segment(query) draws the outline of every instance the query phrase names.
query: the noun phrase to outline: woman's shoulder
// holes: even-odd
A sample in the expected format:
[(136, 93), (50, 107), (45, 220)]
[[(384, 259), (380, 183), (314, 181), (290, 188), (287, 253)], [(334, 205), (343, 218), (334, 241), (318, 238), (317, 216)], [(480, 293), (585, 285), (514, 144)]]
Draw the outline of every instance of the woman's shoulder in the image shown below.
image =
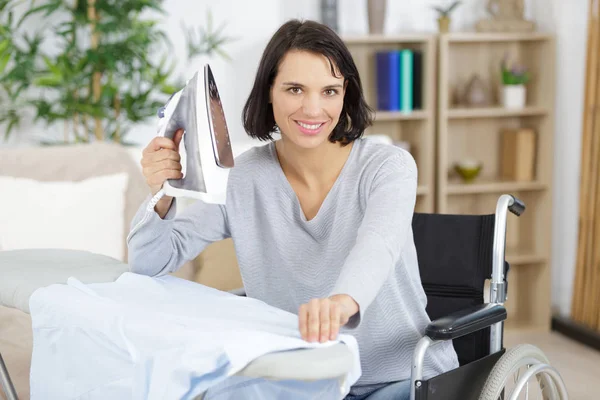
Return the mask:
[(271, 157), (271, 142), (267, 143), (261, 143), (253, 142), (251, 143), (239, 144), (235, 150), (235, 161), (234, 170), (238, 167), (246, 167), (250, 165), (264, 163), (269, 161)]
[(373, 176), (382, 174), (386, 175), (390, 174), (408, 176), (416, 176), (417, 172), (417, 164), (412, 154), (404, 148), (395, 145), (382, 142), (366, 137), (358, 139), (357, 161), (356, 165), (363, 170), (368, 175)]
[(254, 143), (239, 145), (235, 150), (234, 166), (231, 170), (229, 176), (229, 180), (243, 181), (250, 182), (256, 174), (271, 166), (273, 162), (272, 151), (272, 143)]

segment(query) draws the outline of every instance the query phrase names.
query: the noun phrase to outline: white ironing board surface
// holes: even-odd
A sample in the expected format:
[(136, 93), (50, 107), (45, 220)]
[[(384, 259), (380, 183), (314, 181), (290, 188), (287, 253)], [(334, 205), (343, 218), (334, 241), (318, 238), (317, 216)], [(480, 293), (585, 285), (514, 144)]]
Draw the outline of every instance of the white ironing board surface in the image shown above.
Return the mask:
[(29, 299), (35, 290), (53, 284), (65, 284), (68, 278), (72, 276), (85, 283), (95, 283), (112, 282), (129, 269), (127, 265), (110, 257), (85, 251), (57, 249), (26, 249), (20, 250), (0, 251), (0, 305), (18, 309), (29, 314)]

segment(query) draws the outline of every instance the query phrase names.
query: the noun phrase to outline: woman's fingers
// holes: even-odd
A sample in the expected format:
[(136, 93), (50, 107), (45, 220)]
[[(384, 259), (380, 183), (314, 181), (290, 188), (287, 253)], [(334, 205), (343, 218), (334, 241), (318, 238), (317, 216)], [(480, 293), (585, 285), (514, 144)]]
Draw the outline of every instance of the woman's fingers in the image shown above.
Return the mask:
[(331, 321), (331, 316), (330, 312), (331, 302), (329, 299), (321, 299), (320, 316), (320, 342), (325, 342), (329, 340)]
[(145, 154), (142, 159), (142, 166), (150, 165), (166, 160), (172, 160), (180, 163), (181, 158), (180, 154), (176, 151), (164, 148), (157, 151), (150, 153)]
[(161, 136), (155, 136), (149, 143), (144, 150), (143, 153), (154, 153), (162, 149), (168, 149), (177, 151), (178, 148), (173, 140), (169, 138)]
[(151, 175), (163, 170), (172, 170), (181, 171), (182, 167), (181, 163), (172, 159), (167, 159), (160, 161), (156, 162), (143, 167), (144, 173), (150, 175)]
[(299, 313), (299, 328), (302, 339), (307, 341), (309, 340), (308, 333), (308, 308), (307, 304), (304, 304), (300, 306)]
[(309, 341), (314, 342), (319, 340), (320, 326), (320, 299), (312, 299), (308, 304), (309, 309), (308, 320), (308, 331)]
[(336, 302), (331, 301), (330, 316), (331, 323), (329, 336), (329, 340), (336, 340), (338, 336), (341, 323), (341, 310), (340, 305)]
[(311, 300), (307, 303), (300, 306), (298, 315), (299, 317), (299, 328), (302, 339), (311, 342), (325, 342), (337, 339), (342, 322), (343, 316), (342, 308), (340, 304), (327, 298), (322, 299), (315, 299)]

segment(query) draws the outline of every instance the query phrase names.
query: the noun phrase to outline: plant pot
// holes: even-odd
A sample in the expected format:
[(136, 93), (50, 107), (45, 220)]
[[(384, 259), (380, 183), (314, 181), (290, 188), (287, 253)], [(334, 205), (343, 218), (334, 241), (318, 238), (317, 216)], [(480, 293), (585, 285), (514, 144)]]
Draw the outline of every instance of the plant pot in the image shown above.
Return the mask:
[(502, 103), (505, 108), (516, 109), (521, 109), (525, 107), (526, 99), (526, 89), (524, 85), (504, 85), (502, 88)]
[(367, 4), (367, 8), (369, 28), (369, 34), (383, 34), (384, 30), (385, 16), (386, 10), (387, 0), (368, 0)]
[(441, 33), (445, 33), (449, 32), (449, 30), (451, 19), (448, 17), (439, 17), (437, 21), (438, 21), (438, 26), (440, 34)]

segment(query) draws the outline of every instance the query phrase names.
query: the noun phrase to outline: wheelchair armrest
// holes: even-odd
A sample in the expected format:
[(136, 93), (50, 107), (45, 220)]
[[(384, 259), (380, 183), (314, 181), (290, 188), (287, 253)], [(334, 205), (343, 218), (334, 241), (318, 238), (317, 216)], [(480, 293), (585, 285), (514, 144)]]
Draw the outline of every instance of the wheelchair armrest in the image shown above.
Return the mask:
[(431, 322), (426, 329), (426, 336), (433, 340), (451, 340), (477, 331), (490, 326), (507, 318), (507, 313), (505, 307), (500, 304), (488, 303), (484, 304), (478, 305), (454, 313)]

